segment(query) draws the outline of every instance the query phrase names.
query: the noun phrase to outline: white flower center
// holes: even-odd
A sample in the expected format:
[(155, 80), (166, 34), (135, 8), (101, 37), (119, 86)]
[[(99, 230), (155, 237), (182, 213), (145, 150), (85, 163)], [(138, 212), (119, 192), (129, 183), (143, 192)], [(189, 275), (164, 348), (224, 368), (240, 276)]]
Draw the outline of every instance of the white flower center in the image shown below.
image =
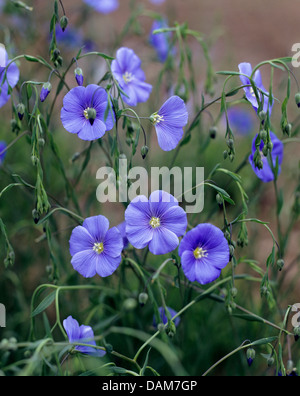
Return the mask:
[(207, 251), (202, 248), (199, 247), (195, 249), (193, 253), (195, 258), (198, 259), (202, 258), (207, 256)]
[(94, 242), (93, 250), (98, 254), (100, 254), (104, 251), (104, 247), (102, 242), (98, 243), (99, 242), (95, 243)]
[(160, 225), (160, 219), (157, 217), (152, 217), (150, 221), (149, 220), (149, 224), (150, 224), (152, 228), (158, 228)]
[(164, 117), (158, 114), (153, 114), (150, 119), (151, 119), (151, 122), (155, 125), (159, 124), (162, 121), (164, 121)]
[(127, 84), (133, 80), (134, 79), (134, 75), (133, 77), (132, 73), (126, 71), (122, 76), (125, 83)]

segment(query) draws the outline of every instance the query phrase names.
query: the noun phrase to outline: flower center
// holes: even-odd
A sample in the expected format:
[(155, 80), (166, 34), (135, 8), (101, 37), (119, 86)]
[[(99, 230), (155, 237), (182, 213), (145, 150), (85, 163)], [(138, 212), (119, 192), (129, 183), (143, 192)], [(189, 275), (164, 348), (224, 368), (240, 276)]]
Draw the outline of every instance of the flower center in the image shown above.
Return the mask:
[(94, 251), (98, 254), (100, 254), (104, 251), (104, 247), (102, 242), (98, 243), (99, 242), (95, 243), (94, 242), (93, 251)]
[(125, 83), (127, 84), (133, 80), (134, 79), (134, 75), (133, 77), (132, 73), (126, 71), (122, 76)]
[(160, 225), (160, 219), (156, 217), (152, 217), (149, 223), (150, 224), (152, 228), (158, 228)]
[(153, 114), (150, 118), (151, 122), (155, 125), (159, 124), (162, 121), (164, 121), (164, 117), (158, 114)]
[(195, 258), (198, 259), (202, 258), (207, 256), (207, 251), (202, 248), (199, 247), (195, 249), (193, 253)]

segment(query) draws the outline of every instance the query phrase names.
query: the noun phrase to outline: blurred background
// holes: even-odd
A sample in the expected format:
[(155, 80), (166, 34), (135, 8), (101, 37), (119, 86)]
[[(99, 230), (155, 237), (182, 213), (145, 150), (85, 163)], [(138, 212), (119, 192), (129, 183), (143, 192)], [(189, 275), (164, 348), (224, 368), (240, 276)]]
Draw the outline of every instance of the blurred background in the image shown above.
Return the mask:
[[(186, 23), (190, 29), (200, 32), (207, 46), (214, 72), (222, 70), (238, 71), (238, 63), (249, 62), (254, 66), (267, 59), (293, 56), (292, 45), (300, 41), (299, 24), (299, 2), (295, 0), (284, 3), (279, 0), (252, 1), (228, 0), (167, 0), (161, 5), (153, 5), (149, 0), (137, 1), (121, 0), (119, 9), (108, 15), (99, 14), (81, 0), (63, 0), (64, 8), (69, 19), (68, 27), (63, 34), (57, 24), (57, 42), (63, 58), (62, 70), (66, 69), (82, 45), (85, 51), (98, 51), (113, 57), (120, 46), (132, 48), (141, 59), (147, 80), (154, 88), (149, 101), (135, 108), (139, 115), (147, 117), (159, 108), (170, 95), (178, 77), (175, 69), (164, 72), (162, 83), (157, 87), (157, 79), (164, 67), (148, 40), (154, 16), (159, 13), (168, 20), (169, 26)], [(51, 254), (43, 226), (35, 224), (32, 217), (34, 206), (34, 195), (30, 189), (14, 187), (0, 197), (0, 214), (16, 256), (14, 265), (6, 268), (0, 263), (0, 301), (7, 307), (7, 328), (0, 328), (0, 338), (15, 336), (19, 342), (28, 340), (30, 320), (30, 302), (34, 290), (43, 283), (54, 282), (49, 277), (53, 263), (53, 254), (58, 270), (57, 284), (103, 284), (112, 288), (125, 288), (134, 299), (144, 289), (126, 266), (109, 279), (84, 280), (71, 269), (68, 242), (72, 229), (76, 224), (74, 220), (59, 214), (52, 216), (49, 226), (51, 231)], [(183, 146), (175, 162), (175, 166), (204, 166), (206, 177), (217, 163), (234, 172), (243, 163), (240, 173), (248, 197), (249, 217), (267, 221), (276, 236), (276, 203), (273, 183), (261, 183), (246, 160), (250, 152), (252, 140), (259, 129), (259, 122), (252, 107), (242, 99), (242, 91), (228, 100), (240, 114), (240, 124), (233, 118), (231, 125), (236, 138), (236, 156), (233, 162), (223, 160), (223, 152), (226, 148), (224, 118), (219, 116), (220, 106), (219, 101), (204, 114), (198, 127), (193, 132), (189, 144)], [(195, 305), (183, 316), (174, 339), (164, 339), (168, 346), (175, 351), (185, 371), (191, 375), (200, 375), (219, 359), (248, 339), (252, 340), (278, 334), (277, 330), (264, 324), (248, 321), (229, 315), (223, 304), (207, 299)], [(83, 218), (102, 213), (108, 217), (112, 227), (123, 221), (125, 207), (121, 204), (100, 204), (96, 199), (96, 171), (108, 161), (98, 147), (92, 147), (88, 166), (84, 168), (85, 155), (88, 145), (63, 129), (60, 120), (60, 111), (66, 90), (62, 90), (55, 103), (49, 129), (55, 140), (68, 178), (73, 184), (81, 174), (80, 181), (75, 188)], [(114, 325), (120, 328), (135, 328), (152, 335), (152, 308), (149, 304), (142, 308), (138, 305), (129, 312), (123, 310), (123, 297), (83, 291), (79, 293), (67, 292), (60, 297), (62, 319), (71, 314), (83, 324), (88, 317), (97, 335)], [(276, 292), (276, 306), (271, 309), (266, 300), (260, 297), (259, 282), (237, 281), (237, 304), (279, 325), (288, 306), (300, 302), (299, 275), (300, 250), (299, 245), (300, 228), (299, 221), (293, 224), (285, 254), (285, 268), (279, 274), (275, 267), (270, 273)], [(33, 11), (24, 10), (4, 1), (1, 16), (1, 38), (11, 58), (20, 54), (41, 56), (48, 61), (50, 40), (49, 27), (54, 1), (27, 0), (27, 4), (33, 7)], [(194, 76), (187, 68), (187, 78), (192, 78), (195, 85), (195, 94), (189, 93), (187, 100), (190, 122), (195, 115), (203, 96), (207, 102), (220, 96), (225, 78), (214, 74), (212, 92), (204, 92), (208, 66), (201, 46), (194, 38), (188, 38), (188, 43), (192, 57)], [(299, 144), (285, 144), (284, 160), (277, 187), (283, 192), (284, 202), (280, 217), (283, 230), (288, 230), (295, 198), (295, 190), (299, 184)], [(0, 190), (13, 182), (12, 174), (17, 174), (30, 184), (35, 184), (36, 170), (32, 165), (30, 139), (25, 138), (19, 141), (8, 151), (0, 171)], [(249, 246), (236, 249), (236, 256), (240, 263), (236, 270), (237, 274), (256, 274), (245, 262), (246, 258), (254, 261), (265, 271), (266, 260), (272, 249), (272, 238), (262, 225), (250, 223), (248, 227)], [(66, 187), (57, 162), (46, 141), (43, 153), (44, 185), (50, 195), (70, 209), (76, 211), (71, 201), (66, 199)], [(274, 367), (268, 368), (265, 357), (259, 354), (271, 351), (261, 348), (252, 366), (248, 367), (244, 353), (235, 355), (220, 365), (212, 374), (225, 375), (274, 375)], [(175, 153), (165, 153), (159, 149), (154, 131), (149, 122), (145, 124), (150, 150), (145, 161), (140, 156), (141, 138), (133, 164), (147, 166), (169, 166)], [(273, 92), (276, 99), (272, 115), (273, 132), (281, 139), (285, 139), (280, 128), (281, 104), (286, 94), (287, 75), (280, 70), (275, 70)], [(172, 281), (177, 274), (177, 268), (166, 268), (166, 303), (177, 311), (191, 298), (195, 291), (185, 286), (179, 299), (179, 290)], [(193, 219), (193, 225), (209, 221), (222, 229), (223, 223), (222, 213), (216, 202), (214, 192), (206, 188), (204, 210)], [(107, 70), (105, 61), (98, 57), (89, 56), (78, 61), (84, 73), (85, 84), (98, 82)], [(106, 342), (125, 355), (133, 356), (141, 344), (141, 340), (107, 331)], [(21, 73), (20, 82), (29, 80), (47, 81), (50, 73), (39, 64), (22, 60), (18, 63)], [(12, 107), (9, 101), (1, 110), (0, 140), (9, 144), (17, 137), (11, 130)], [(213, 179), (219, 186), (227, 190), (237, 205), (228, 209), (228, 217), (233, 220), (241, 211), (239, 192), (229, 179), (218, 176)], [(154, 347), (149, 362), (161, 374), (174, 374), (172, 366)], [(288, 115), (297, 136), (299, 111), (293, 100), (298, 88), (292, 79), (291, 102), (288, 107)], [(285, 361), (291, 351), (295, 365), (299, 364), (299, 347), (294, 342), (291, 349), (284, 343)], [(39, 104), (42, 114), (48, 113), (54, 99), (55, 87), (44, 104)], [(270, 68), (264, 65), (261, 69), (264, 86), (268, 89), (270, 81)], [(157, 268), (165, 259), (149, 255), (147, 259), (150, 268)], [(45, 334), (42, 318), (36, 317), (36, 336), (42, 338)], [(51, 305), (46, 311), (50, 325), (55, 321), (55, 308)], [(65, 78), (70, 87), (76, 86), (72, 67)], [(218, 120), (216, 138), (208, 137), (213, 120)], [(22, 359), (21, 351), (8, 357), (9, 364)], [(5, 259), (5, 241), (2, 237), (0, 255), (1, 262)], [(130, 154), (125, 135), (121, 137), (123, 151)], [(143, 12), (130, 20), (134, 11), (142, 6)], [(76, 161), (72, 161), (75, 153), (83, 153)], [(17, 89), (13, 95), (14, 102), (18, 102)], [(294, 68), (295, 77), (299, 80), (300, 72)], [(240, 82), (237, 76), (232, 87), (238, 86)], [(238, 230), (232, 230), (236, 240)], [(53, 87), (59, 82), (53, 78)], [(219, 290), (221, 296), (227, 290)]]

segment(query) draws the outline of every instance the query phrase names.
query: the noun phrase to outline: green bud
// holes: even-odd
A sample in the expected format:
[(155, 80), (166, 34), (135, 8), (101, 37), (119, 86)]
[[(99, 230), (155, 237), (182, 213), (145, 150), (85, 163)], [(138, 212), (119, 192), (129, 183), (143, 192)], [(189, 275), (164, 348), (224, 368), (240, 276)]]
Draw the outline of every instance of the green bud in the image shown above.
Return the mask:
[(146, 293), (140, 293), (139, 296), (138, 301), (139, 299), (139, 303), (142, 307), (143, 306), (147, 303), (148, 299), (148, 294)]
[(247, 361), (249, 366), (251, 366), (253, 361), (255, 358), (256, 354), (254, 349), (252, 348), (248, 348), (247, 351)]
[(209, 129), (209, 134), (212, 139), (215, 139), (217, 135), (217, 127), (214, 126)]
[(223, 157), (225, 161), (226, 160), (228, 156), (228, 152), (226, 149), (223, 153)]
[(270, 140), (270, 142), (268, 142), (267, 147), (270, 152), (272, 152), (273, 148), (273, 144)]
[(65, 15), (61, 17), (60, 21), (60, 25), (63, 31), (63, 33), (68, 25), (68, 19)]
[(263, 121), (266, 119), (266, 115), (267, 115), (265, 111), (261, 110), (263, 111), (260, 111), (258, 115), (260, 120)]
[(40, 216), (37, 210), (35, 209), (33, 209), (32, 214), (33, 219), (35, 223), (36, 224), (37, 224), (40, 218)]
[(176, 332), (176, 327), (173, 321), (169, 321), (167, 326), (166, 331), (167, 335), (171, 338), (175, 336)]
[(273, 357), (269, 357), (267, 361), (267, 363), (268, 367), (272, 367), (274, 365), (274, 361), (275, 361)]
[(25, 112), (25, 105), (23, 103), (19, 103), (16, 108), (18, 115), (19, 119), (22, 120), (24, 116)]
[(123, 306), (123, 308), (127, 311), (129, 311), (135, 309), (137, 305), (136, 299), (132, 298), (128, 298), (124, 301)]
[(289, 137), (291, 135), (292, 125), (289, 123), (288, 122), (285, 126), (284, 131)]
[(234, 143), (233, 139), (228, 139), (227, 142), (227, 146), (231, 149), (235, 148), (234, 147)]
[(229, 246), (230, 256), (233, 257), (235, 249), (235, 248), (231, 243)]
[(157, 328), (159, 332), (163, 332), (165, 328), (163, 323), (159, 323), (157, 327)]
[(267, 131), (263, 129), (263, 131), (262, 129), (259, 133), (261, 139), (265, 142), (267, 138)]
[(148, 146), (143, 146), (141, 149), (141, 154), (143, 159), (145, 159), (149, 150)]
[(295, 327), (293, 333), (294, 331), (294, 337), (295, 341), (299, 341), (298, 340), (300, 336), (300, 326), (296, 326), (298, 327)]
[(297, 93), (295, 96), (295, 101), (299, 109), (300, 107), (300, 93)]
[(282, 259), (278, 259), (276, 263), (278, 270), (281, 271), (283, 269), (284, 265), (284, 260)]
[(224, 203), (223, 199), (220, 194), (217, 194), (216, 196), (216, 200), (218, 204), (219, 205), (223, 205), (223, 201)]
[(234, 299), (236, 297), (238, 292), (237, 288), (233, 287), (233, 289), (232, 287), (230, 291), (232, 296)]
[(292, 372), (294, 368), (294, 364), (292, 360), (288, 360), (287, 363), (286, 369), (288, 373)]

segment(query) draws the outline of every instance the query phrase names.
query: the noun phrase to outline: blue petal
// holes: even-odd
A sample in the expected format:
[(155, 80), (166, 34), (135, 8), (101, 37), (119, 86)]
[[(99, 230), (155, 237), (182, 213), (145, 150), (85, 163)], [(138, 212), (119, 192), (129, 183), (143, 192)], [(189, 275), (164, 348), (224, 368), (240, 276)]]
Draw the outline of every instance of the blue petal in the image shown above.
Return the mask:
[(120, 264), (122, 259), (121, 255), (120, 255), (116, 257), (112, 257), (110, 256), (104, 251), (103, 253), (99, 254), (97, 258), (96, 271), (98, 275), (102, 277), (106, 277), (112, 275), (116, 270)]
[(83, 227), (85, 227), (95, 240), (95, 241), (99, 242), (103, 242), (104, 239), (109, 227), (109, 223), (108, 219), (104, 216), (100, 215), (96, 216), (93, 216), (85, 219), (83, 223)]
[(87, 229), (82, 226), (78, 226), (73, 229), (70, 239), (69, 243), (70, 249), (70, 253), (72, 256), (81, 251), (86, 250), (92, 249), (95, 241)]
[(152, 239), (150, 243), (149, 244), (149, 251), (155, 255), (162, 255), (171, 252), (176, 249), (179, 243), (179, 239), (178, 238), (173, 232), (168, 230), (168, 229), (161, 226), (155, 229), (154, 228)]
[(71, 263), (74, 269), (80, 273), (80, 274), (86, 278), (90, 278), (96, 275), (96, 270), (98, 255), (91, 249), (87, 250), (81, 251), (75, 254), (72, 258)]

